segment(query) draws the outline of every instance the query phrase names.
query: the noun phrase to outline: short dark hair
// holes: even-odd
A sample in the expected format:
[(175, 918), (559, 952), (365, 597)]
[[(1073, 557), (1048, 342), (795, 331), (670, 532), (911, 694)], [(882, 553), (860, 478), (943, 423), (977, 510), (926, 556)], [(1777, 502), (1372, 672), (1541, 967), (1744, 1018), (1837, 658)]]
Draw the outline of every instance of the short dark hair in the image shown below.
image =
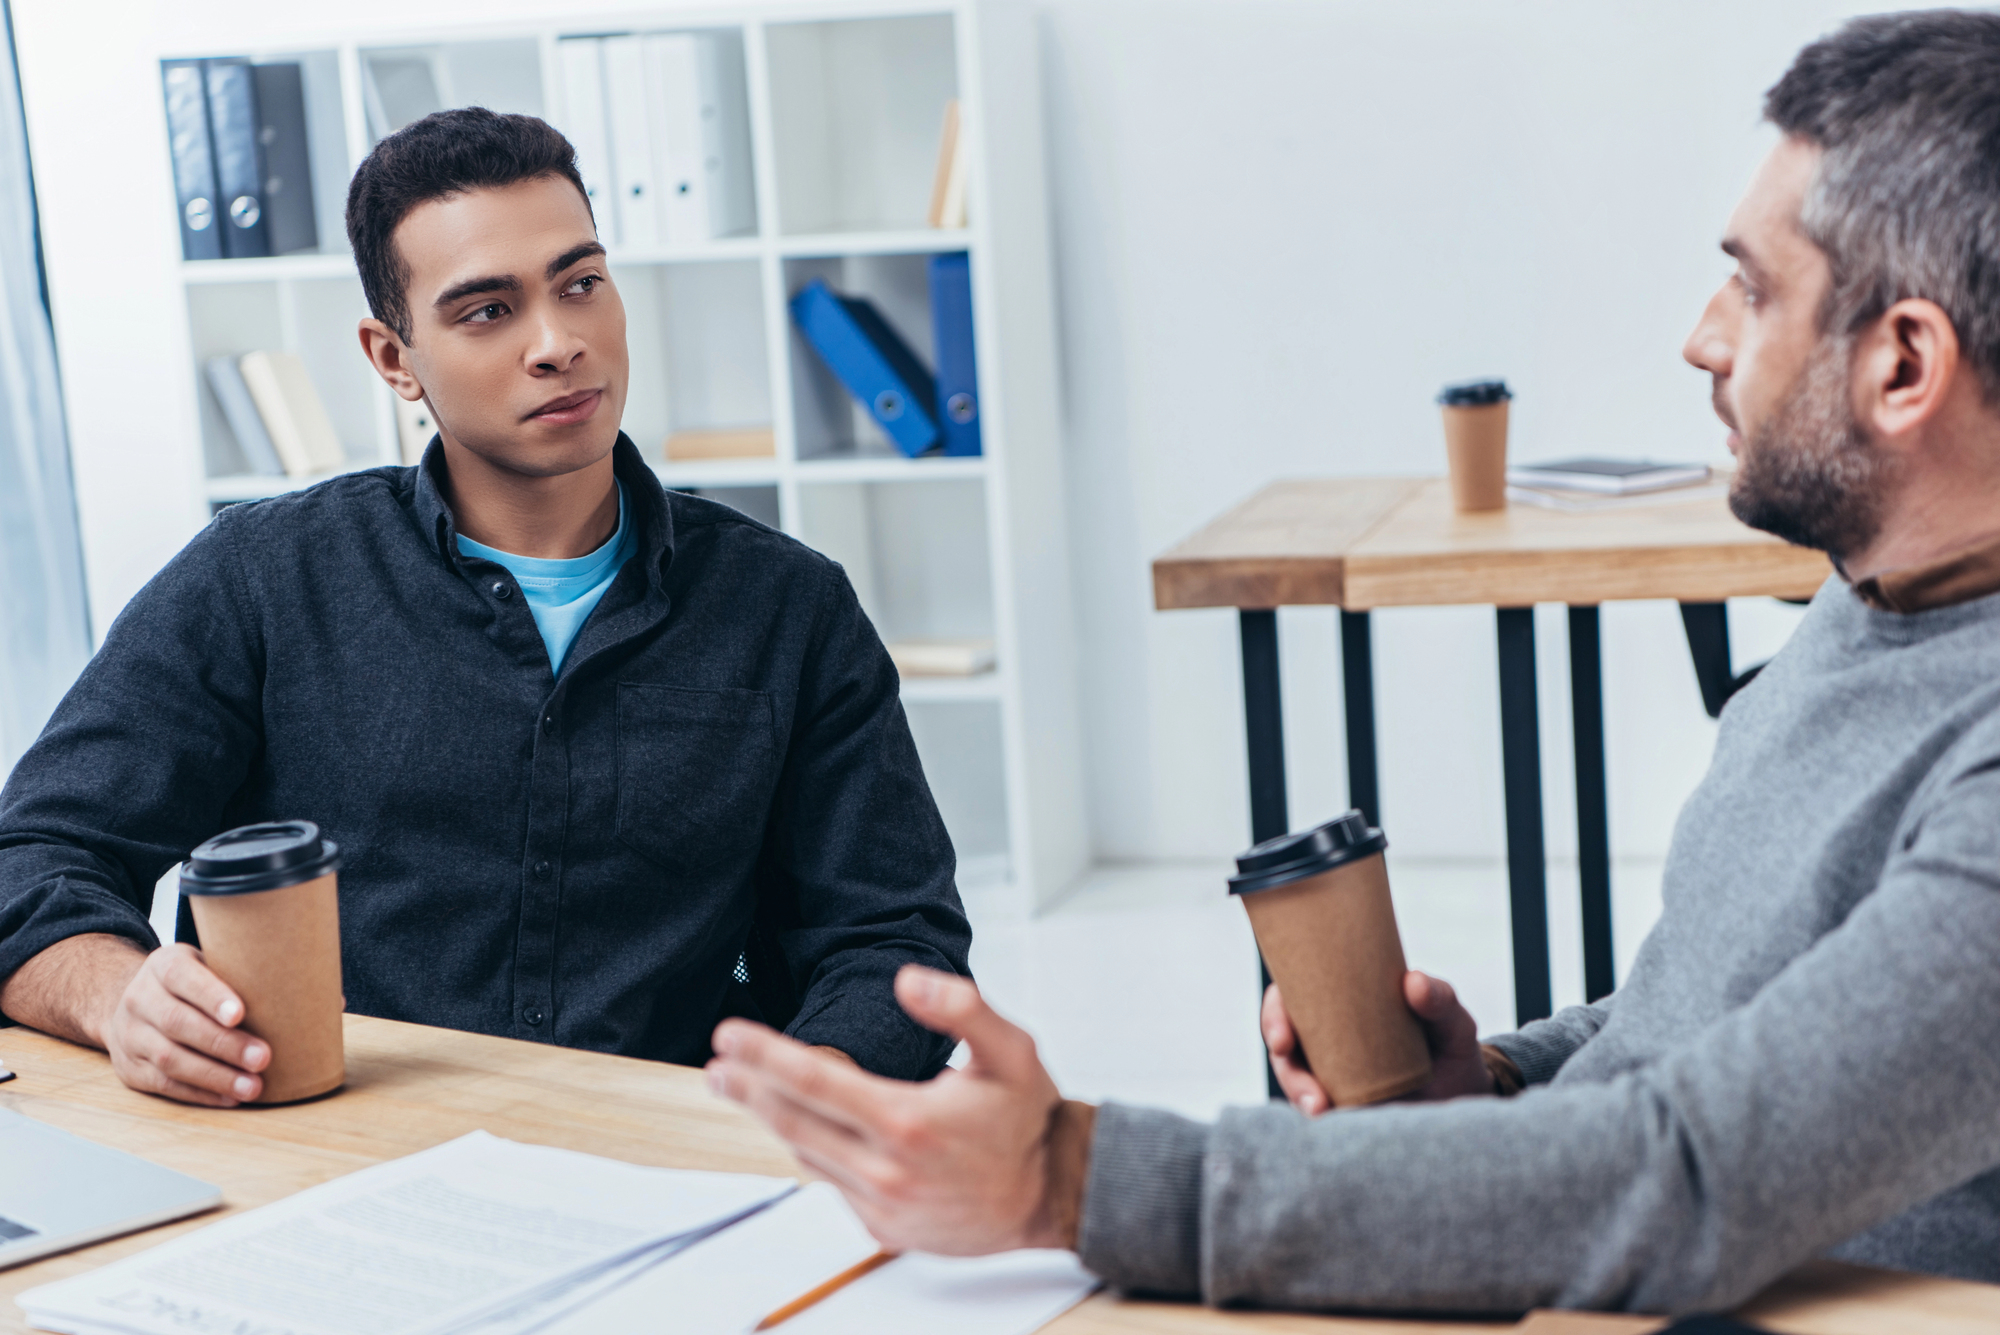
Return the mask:
[(560, 132), (539, 118), (470, 107), (435, 112), (383, 138), (368, 154), (350, 182), (346, 208), (346, 227), (370, 311), (408, 344), (413, 333), (407, 298), (410, 269), (393, 245), (394, 230), (412, 210), (423, 203), (474, 189), (506, 186), (541, 177), (559, 177), (573, 184), (589, 209), (589, 199), (576, 166), (574, 148)]
[(1765, 116), (1781, 130), (1825, 150), (1801, 210), (1804, 233), (1828, 256), (1833, 283), (1820, 317), (1823, 331), (1850, 336), (1899, 300), (1920, 297), (1934, 302), (1948, 315), (1989, 403), (2000, 402), (2000, 13), (1950, 10), (1859, 17), (1805, 49), (1765, 98)]

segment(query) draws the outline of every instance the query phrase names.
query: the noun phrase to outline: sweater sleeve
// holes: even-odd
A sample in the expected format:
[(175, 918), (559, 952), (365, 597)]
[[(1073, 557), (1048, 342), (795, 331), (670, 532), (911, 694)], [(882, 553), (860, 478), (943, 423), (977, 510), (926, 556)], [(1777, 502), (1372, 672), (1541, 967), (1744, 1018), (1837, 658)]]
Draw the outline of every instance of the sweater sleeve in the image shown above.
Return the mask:
[(1515, 1063), (1527, 1085), (1543, 1084), (1552, 1080), (1565, 1062), (1600, 1030), (1608, 1019), (1613, 998), (1608, 996), (1593, 1004), (1567, 1007), (1546, 1019), (1534, 1021), (1510, 1033), (1486, 1037), (1482, 1041), (1501, 1050)]
[[(1115, 1284), (1198, 1283), (1207, 1301), (1288, 1307), (1511, 1312), (1542, 1305), (1672, 1312), (1729, 1309), (1806, 1259), (2000, 1165), (2000, 1053), (1990, 1034), (2000, 1003), (2000, 768), (1955, 779), (1898, 845), (1872, 894), (1747, 1001), (1653, 1063), (1605, 1082), (1534, 1088), (1515, 1099), (1386, 1106), (1307, 1119), (1282, 1106), (1232, 1111), (1203, 1132), (1197, 1157), (1187, 1132), (1149, 1117), (1101, 1117), (1081, 1236), (1086, 1262)], [(1137, 1207), (1150, 1183), (1178, 1183), (1160, 1203), (1176, 1220), (1141, 1224)], [(1186, 1230), (1198, 1237), (1191, 1277)]]
[(99, 649), (0, 790), (0, 978), (8, 978), (31, 957), (68, 937), (89, 933), (119, 934), (149, 949), (159, 944), (147, 920), (154, 884), (190, 847), (220, 830), (228, 801), (241, 785), (261, 739), (261, 672), (255, 626), (246, 612), (224, 518), (204, 529), (122, 610)]
[(912, 962), (967, 975), (970, 932), (954, 882), (955, 856), (925, 778), (900, 698), (899, 675), (841, 570), (829, 565), (829, 581), (801, 686), (799, 712), (771, 828), (780, 832), (770, 864), (780, 893), (766, 911), (802, 1004), (785, 1031), (802, 1042), (837, 1047), (877, 1074), (921, 1080), (940, 1071), (954, 1043), (914, 1023), (893, 998), (892, 979), (901, 965)]

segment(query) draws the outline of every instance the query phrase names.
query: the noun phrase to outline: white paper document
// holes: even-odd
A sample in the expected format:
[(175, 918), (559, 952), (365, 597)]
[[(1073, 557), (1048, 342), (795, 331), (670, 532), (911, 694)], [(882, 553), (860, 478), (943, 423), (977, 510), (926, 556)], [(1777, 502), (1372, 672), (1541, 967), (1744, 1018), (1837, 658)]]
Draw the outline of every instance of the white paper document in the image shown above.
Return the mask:
[[(510, 1142), (479, 1131), (431, 1150), (375, 1166), (195, 1232), (80, 1276), (27, 1291), (17, 1299), (38, 1327), (78, 1335), (184, 1335), (188, 1332), (267, 1335), (449, 1335), (510, 1310), (543, 1323), (552, 1290), (588, 1297), (592, 1282), (635, 1256), (662, 1255), (794, 1189), (789, 1179), (646, 1168), (574, 1152)], [(482, 1333), (522, 1328), (485, 1322)]]
[[(871, 1255), (878, 1246), (832, 1186), (817, 1182), (666, 1260), (634, 1266), (628, 1279), (537, 1331), (535, 1335), (621, 1335), (670, 1329), (680, 1335), (745, 1335), (761, 1318)], [(1029, 1335), (1089, 1295), (1099, 1284), (1067, 1251), (1023, 1251), (967, 1260), (915, 1254), (901, 1256), (783, 1323), (781, 1335), (937, 1335)]]

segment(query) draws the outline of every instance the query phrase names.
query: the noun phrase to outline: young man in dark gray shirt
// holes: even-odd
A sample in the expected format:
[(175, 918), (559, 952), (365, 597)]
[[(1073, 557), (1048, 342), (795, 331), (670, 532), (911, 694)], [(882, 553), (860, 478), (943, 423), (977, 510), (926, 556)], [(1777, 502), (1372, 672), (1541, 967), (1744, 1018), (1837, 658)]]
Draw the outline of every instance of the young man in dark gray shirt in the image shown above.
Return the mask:
[[(1725, 710), (1711, 769), (1682, 812), (1665, 872), (1663, 913), (1622, 989), (1482, 1045), (1448, 987), (1412, 973), (1406, 995), (1431, 1032), (1437, 1073), (1419, 1101), (1313, 1118), (1283, 1106), (1233, 1111), (1210, 1127), (1151, 1110), (1063, 1102), (1023, 1033), (989, 1011), (968, 981), (906, 969), (897, 992), (914, 1017), (969, 1041), (973, 1062), (910, 1095), (740, 1020), (720, 1027), (711, 1080), (755, 1110), (836, 1183), (885, 1244), (973, 1254), (1019, 1246), (1068, 1246), (1113, 1284), (1228, 1302), (1303, 1307), (1503, 1311), (1545, 1305), (1679, 1311), (1728, 1308), (1814, 1255), (2000, 1282), (2000, 726), (2000, 14), (1940, 12), (1863, 19), (1805, 50), (1766, 100), (1783, 135), (1731, 220), (1723, 247), (1739, 264), (1686, 344), (1686, 359), (1708, 373), (1738, 461), (1731, 506), (1744, 521), (1832, 554), (1838, 567), (1786, 648)], [(1265, 1027), (1295, 1103), (1325, 1109), (1275, 994)]]
[(427, 401), (440, 427), (420, 466), (354, 472), (280, 499), (226, 509), (133, 600), (0, 794), (0, 1014), (106, 1050), (126, 1084), (185, 1101), (225, 1106), (257, 1097), (270, 1050), (243, 1027), (243, 1003), (205, 967), (184, 914), (180, 944), (158, 947), (146, 914), (155, 879), (209, 835), (260, 819), (314, 819), (344, 850), (340, 893), (346, 1002), (360, 1013), (680, 1062), (702, 1061), (719, 1017), (759, 1016), (882, 1075), (919, 1079), (938, 1070), (952, 1045), (895, 1006), (890, 980), (908, 962), (963, 973), (970, 935), (953, 882), (954, 861), (900, 708), (898, 676), (839, 566), (723, 505), (665, 491), (619, 427), (629, 376), (624, 313), (567, 141), (540, 120), (470, 109), (430, 116), (378, 144), (350, 186), (348, 227), (373, 317), (359, 327), (363, 351), (398, 395)]

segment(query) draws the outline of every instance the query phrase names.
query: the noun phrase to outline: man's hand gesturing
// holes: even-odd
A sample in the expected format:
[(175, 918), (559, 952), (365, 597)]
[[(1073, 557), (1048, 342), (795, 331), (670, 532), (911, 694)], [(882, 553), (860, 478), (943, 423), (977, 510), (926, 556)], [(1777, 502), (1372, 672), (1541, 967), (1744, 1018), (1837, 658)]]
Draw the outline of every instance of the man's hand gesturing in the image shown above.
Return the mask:
[(750, 1108), (788, 1142), (802, 1162), (837, 1185), (874, 1236), (887, 1248), (975, 1256), (1013, 1248), (1069, 1246), (1058, 1221), (1060, 1204), (1049, 1200), (1048, 1141), (1060, 1094), (1038, 1058), (1032, 1038), (989, 1008), (971, 980), (908, 964), (896, 977), (896, 998), (919, 1024), (969, 1043), (971, 1062), (921, 1085), (879, 1078), (746, 1020), (727, 1020), (717, 1029), (708, 1073), (711, 1087)]

